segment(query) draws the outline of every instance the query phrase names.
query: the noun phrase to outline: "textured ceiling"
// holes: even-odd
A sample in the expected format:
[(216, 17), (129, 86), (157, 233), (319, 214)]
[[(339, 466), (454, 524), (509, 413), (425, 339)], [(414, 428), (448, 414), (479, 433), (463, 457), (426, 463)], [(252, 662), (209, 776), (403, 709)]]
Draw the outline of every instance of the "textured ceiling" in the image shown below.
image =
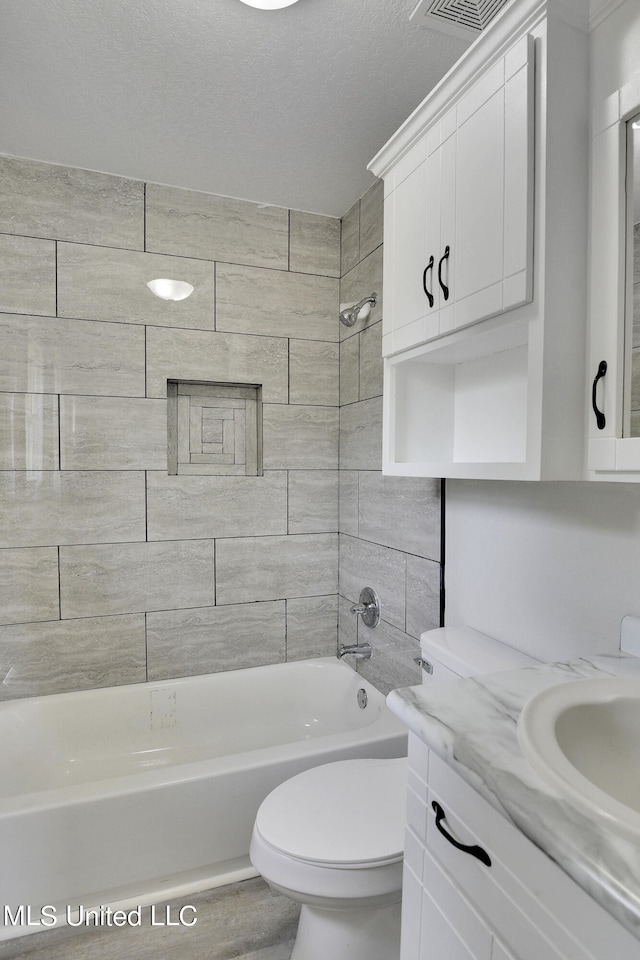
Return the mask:
[(0, 0), (0, 153), (65, 164), (340, 217), (373, 181), (365, 165), (468, 45), (465, 41), (426, 30), (408, 19), (416, 0), (302, 0), (288, 8), (271, 12), (252, 9), (237, 0)]

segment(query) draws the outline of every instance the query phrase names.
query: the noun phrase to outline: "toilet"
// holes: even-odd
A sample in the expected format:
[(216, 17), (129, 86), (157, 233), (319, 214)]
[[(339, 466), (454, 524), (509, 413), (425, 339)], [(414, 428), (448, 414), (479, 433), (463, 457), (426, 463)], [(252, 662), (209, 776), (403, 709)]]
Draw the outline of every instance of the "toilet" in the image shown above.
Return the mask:
[[(279, 785), (262, 803), (257, 814), (250, 846), (250, 860), (271, 888), (302, 904), (297, 935), (291, 960), (396, 960), (400, 955), (400, 922), (406, 795), (407, 758), (386, 759), (354, 759), (325, 764), (306, 771)], [(467, 627), (449, 627), (427, 632), (421, 638), (424, 683), (517, 668), (537, 663), (532, 658)]]

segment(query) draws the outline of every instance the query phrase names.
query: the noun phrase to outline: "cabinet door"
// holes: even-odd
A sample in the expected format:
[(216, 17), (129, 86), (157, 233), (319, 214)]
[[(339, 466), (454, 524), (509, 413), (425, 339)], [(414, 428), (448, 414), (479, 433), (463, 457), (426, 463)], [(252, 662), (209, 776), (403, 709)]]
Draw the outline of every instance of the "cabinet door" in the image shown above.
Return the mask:
[(522, 305), (532, 299), (533, 197), (533, 40), (525, 37), (488, 71), (458, 103), (455, 162), (455, 241), (450, 258), (455, 264), (455, 282), (451, 286), (455, 307), (455, 327), (461, 327)]

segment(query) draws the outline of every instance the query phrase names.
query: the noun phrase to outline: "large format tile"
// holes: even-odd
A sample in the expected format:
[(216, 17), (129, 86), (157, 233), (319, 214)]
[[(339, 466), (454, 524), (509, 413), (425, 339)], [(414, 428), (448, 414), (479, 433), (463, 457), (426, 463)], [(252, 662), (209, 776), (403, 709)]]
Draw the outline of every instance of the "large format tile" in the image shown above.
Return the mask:
[(338, 341), (338, 300), (339, 284), (337, 279), (282, 271), (261, 269), (218, 262), (216, 269), (216, 329), (227, 332), (331, 341)]
[(340, 404), (344, 405), (357, 402), (359, 397), (360, 338), (357, 334), (340, 342)]
[(145, 333), (143, 328), (130, 325), (35, 317), (0, 315), (0, 391), (143, 397), (145, 390)]
[(39, 472), (26, 471), (22, 472), (0, 472), (0, 501), (5, 507), (0, 513), (0, 547), (12, 547), (140, 541), (145, 539), (145, 496), (143, 472)]
[(405, 582), (406, 558), (404, 554), (396, 550), (341, 534), (339, 554), (339, 594), (353, 602), (358, 602), (362, 587), (369, 586), (377, 593), (381, 604), (381, 615), (384, 620), (404, 631), (405, 623)]
[(212, 605), (214, 601), (214, 545), (210, 540), (145, 543), (97, 544), (60, 547), (60, 585), (62, 618), (88, 617)]
[(340, 468), (355, 470), (380, 470), (382, 465), (382, 398), (374, 398), (345, 406), (340, 409)]
[(288, 267), (288, 209), (149, 183), (146, 192), (146, 250), (160, 253), (284, 269)]
[(358, 643), (369, 641), (374, 645), (373, 657), (366, 661), (358, 661), (357, 671), (386, 695), (394, 688), (418, 685), (422, 682), (421, 669), (414, 660), (420, 656), (420, 646), (418, 640), (382, 620), (375, 629), (368, 628), (360, 621), (358, 627)]
[(8, 624), (59, 619), (58, 550), (54, 547), (37, 547), (35, 548), (9, 549), (0, 552), (0, 624)]
[(384, 182), (379, 180), (364, 194), (360, 201), (359, 258), (363, 259), (383, 243)]
[(147, 639), (148, 679), (153, 680), (218, 672), (281, 662), (285, 661), (285, 601), (273, 601), (150, 613), (147, 617)]
[(0, 627), (0, 699), (42, 695), (142, 681), (146, 680), (145, 661), (145, 627), (143, 615), (127, 616), (34, 623)]
[(0, 393), (0, 470), (57, 470), (59, 465), (58, 442), (58, 397), (46, 394)]
[(216, 541), (216, 599), (219, 604), (247, 602), (261, 600), (329, 595), (337, 592), (337, 536), (332, 534), (278, 537), (257, 537), (238, 539), (225, 539)]
[(4, 156), (0, 158), (0, 233), (4, 233), (143, 250), (144, 202), (144, 183), (107, 174)]
[(56, 258), (55, 245), (53, 241), (13, 236), (0, 236), (0, 312), (48, 315), (56, 315)]
[[(348, 645), (357, 643), (358, 637), (358, 617), (350, 611), (354, 602), (340, 595), (338, 597), (338, 640), (340, 645)], [(355, 667), (355, 660), (351, 660), (351, 665)]]
[(339, 347), (338, 343), (291, 339), (289, 348), (290, 390), (289, 401), (294, 404), (338, 405), (340, 369), (339, 364)]
[(287, 530), (287, 474), (283, 471), (270, 471), (259, 477), (170, 476), (160, 472), (149, 472), (147, 482), (148, 540), (213, 538), (218, 537), (249, 536), (257, 532), (264, 534), (285, 534)]
[(414, 556), (406, 556), (406, 633), (417, 638), (424, 632), (440, 626), (440, 564), (434, 561)]
[(377, 301), (366, 318), (359, 320), (351, 327), (340, 326), (340, 339), (345, 339), (372, 325), (382, 319), (383, 311), (383, 248), (380, 246), (343, 276), (340, 283), (340, 303), (355, 303), (375, 293), (377, 294)]
[(339, 470), (339, 532), (355, 537), (358, 537), (358, 510), (359, 476), (357, 471)]
[(359, 479), (359, 536), (364, 539), (389, 546), (402, 551), (435, 560), (440, 559), (440, 485), (437, 479), (382, 476), (380, 472), (361, 472)]
[(286, 644), (288, 661), (319, 657), (336, 656), (337, 637), (338, 599), (336, 595), (331, 596), (295, 598), (286, 600), (286, 619), (287, 631)]
[(340, 277), (340, 241), (341, 225), (339, 219), (292, 210), (290, 214), (290, 260), (289, 267), (291, 271), (335, 277)]
[[(359, 396), (361, 400), (382, 396), (383, 392), (382, 327), (382, 322), (377, 322), (370, 327), (362, 331), (358, 338), (360, 345), (359, 384), (360, 389)], [(348, 343), (352, 341), (344, 341)]]
[(62, 396), (60, 400), (60, 436), (61, 470), (167, 470), (167, 418), (166, 401), (148, 399)]
[(262, 386), (262, 401), (273, 403), (286, 403), (288, 398), (288, 344), (285, 338), (242, 336), (236, 334), (183, 330), (171, 330), (159, 327), (150, 327), (147, 331), (147, 396), (167, 398), (167, 379), (220, 383), (258, 384)]
[(289, 472), (288, 489), (288, 532), (293, 534), (304, 533), (313, 533), (338, 532), (338, 471), (324, 470), (293, 470)]
[[(57, 264), (58, 288), (58, 315), (62, 317), (159, 325), (183, 328), (214, 329), (214, 264), (197, 260), (77, 244), (59, 244)], [(159, 278), (167, 278), (189, 282), (195, 289), (187, 299), (179, 301), (168, 301), (153, 295), (146, 282)]]
[(341, 275), (346, 274), (350, 270), (358, 263), (360, 256), (359, 252), (360, 208), (360, 201), (358, 200), (349, 210), (342, 219), (341, 234)]
[(265, 469), (338, 469), (338, 407), (266, 404), (263, 407), (263, 461)]

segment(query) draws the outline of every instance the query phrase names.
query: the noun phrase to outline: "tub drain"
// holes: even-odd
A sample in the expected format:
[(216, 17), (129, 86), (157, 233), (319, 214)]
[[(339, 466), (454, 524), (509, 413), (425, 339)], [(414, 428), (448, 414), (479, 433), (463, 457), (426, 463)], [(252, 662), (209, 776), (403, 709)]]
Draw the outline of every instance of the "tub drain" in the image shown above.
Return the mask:
[(366, 708), (368, 701), (368, 696), (366, 691), (364, 688), (360, 688), (357, 693), (357, 698), (358, 706), (362, 709)]

